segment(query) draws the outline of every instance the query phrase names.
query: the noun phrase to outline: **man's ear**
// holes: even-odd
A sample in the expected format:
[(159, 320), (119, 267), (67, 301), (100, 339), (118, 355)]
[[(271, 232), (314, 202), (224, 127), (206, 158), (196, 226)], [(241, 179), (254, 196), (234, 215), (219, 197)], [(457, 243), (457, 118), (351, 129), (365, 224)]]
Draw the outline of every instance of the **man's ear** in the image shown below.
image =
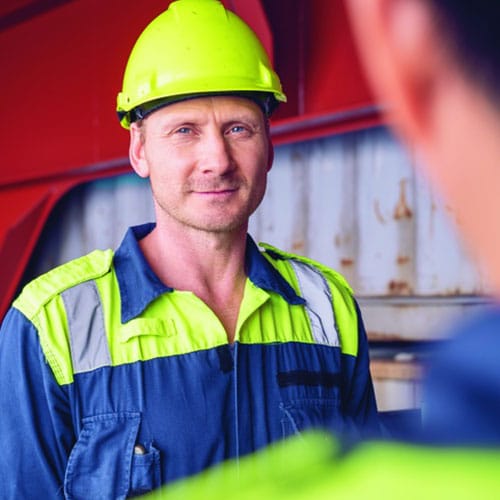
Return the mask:
[(269, 139), (268, 158), (267, 168), (267, 172), (269, 172), (271, 169), (273, 165), (274, 159), (274, 147), (272, 142), (270, 138)]
[(149, 177), (149, 168), (148, 163), (145, 157), (144, 132), (143, 128), (135, 123), (132, 123), (130, 127), (130, 133), (129, 156), (130, 162), (136, 173), (141, 177), (145, 178)]
[(411, 143), (417, 140), (423, 139), (422, 135), (427, 133), (431, 120), (437, 85), (440, 77), (443, 48), (442, 39), (436, 36), (436, 24), (431, 7), (426, 0), (346, 0), (354, 35), (357, 42), (360, 55), (369, 79), (381, 105), (386, 109), (388, 117), (399, 133)]

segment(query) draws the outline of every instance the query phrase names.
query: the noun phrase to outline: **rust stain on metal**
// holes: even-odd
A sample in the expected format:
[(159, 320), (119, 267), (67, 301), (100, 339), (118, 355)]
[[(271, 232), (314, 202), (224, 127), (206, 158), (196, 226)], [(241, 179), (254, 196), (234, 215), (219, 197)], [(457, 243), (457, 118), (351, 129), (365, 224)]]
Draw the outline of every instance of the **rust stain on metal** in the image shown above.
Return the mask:
[(391, 280), (388, 285), (389, 292), (394, 295), (407, 295), (411, 293), (411, 289), (409, 283), (405, 281), (403, 281)]
[(381, 224), (385, 224), (386, 222), (386, 220), (383, 215), (380, 207), (380, 203), (379, 200), (375, 200), (374, 203), (374, 211), (376, 218)]
[(410, 258), (409, 256), (405, 256), (399, 255), (397, 258), (397, 264), (399, 265), (403, 265), (409, 263), (411, 259)]
[(292, 251), (295, 252), (299, 253), (304, 250), (304, 248), (305, 246), (303, 241), (294, 241), (292, 244)]
[(337, 233), (334, 237), (333, 239), (333, 243), (336, 248), (339, 248), (346, 245), (350, 245), (352, 240), (352, 235), (348, 233), (342, 234)]
[(410, 218), (413, 216), (413, 213), (409, 206), (408, 207), (406, 192), (407, 179), (402, 179), (400, 182), (400, 195), (396, 206), (394, 212), (394, 219), (399, 220), (397, 219)]
[(352, 266), (354, 264), (354, 260), (349, 258), (341, 258), (340, 262), (341, 266)]

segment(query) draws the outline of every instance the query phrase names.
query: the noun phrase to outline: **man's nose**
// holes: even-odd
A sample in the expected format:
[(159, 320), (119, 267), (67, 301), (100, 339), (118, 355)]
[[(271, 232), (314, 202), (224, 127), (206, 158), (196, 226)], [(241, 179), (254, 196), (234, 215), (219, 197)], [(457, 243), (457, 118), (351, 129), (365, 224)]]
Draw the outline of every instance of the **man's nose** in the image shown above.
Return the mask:
[(200, 167), (203, 172), (212, 172), (221, 175), (234, 168), (234, 162), (231, 153), (230, 146), (227, 139), (223, 133), (211, 133), (205, 137), (204, 144), (202, 151), (203, 156), (200, 160)]

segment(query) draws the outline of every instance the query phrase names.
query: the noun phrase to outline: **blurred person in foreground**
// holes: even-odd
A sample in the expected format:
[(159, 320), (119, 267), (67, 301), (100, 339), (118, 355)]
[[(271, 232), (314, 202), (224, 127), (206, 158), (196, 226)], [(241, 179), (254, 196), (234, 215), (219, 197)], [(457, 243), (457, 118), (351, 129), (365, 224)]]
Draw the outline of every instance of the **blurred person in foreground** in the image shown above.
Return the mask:
[[(450, 339), (433, 358), (424, 383), (425, 407), (422, 433), (411, 434), (406, 442), (372, 442), (359, 444), (347, 452), (334, 436), (310, 435), (299, 441), (292, 440), (236, 464), (231, 463), (186, 483), (179, 484), (167, 491), (169, 498), (217, 498), (217, 494), (239, 498), (306, 499), (349, 498), (412, 499), (498, 499), (500, 495), (500, 270), (500, 108), (500, 2), (486, 0), (345, 0), (367, 75), (380, 102), (384, 104), (389, 123), (402, 140), (417, 151), (428, 176), (456, 214), (463, 237), (490, 281), (496, 300), (490, 309), (457, 326)], [(214, 496), (206, 495), (202, 491), (212, 491)]]
[(386, 105), (388, 122), (404, 143), (416, 150), (426, 175), (443, 196), (455, 215), (464, 240), (488, 280), (496, 300), (489, 310), (456, 327), (430, 367), (425, 383), (423, 422), (425, 439), (442, 444), (500, 446), (500, 320), (500, 227), (497, 220), (500, 209), (500, 30), (500, 2), (486, 0), (346, 0), (354, 32), (367, 75), (380, 102)]

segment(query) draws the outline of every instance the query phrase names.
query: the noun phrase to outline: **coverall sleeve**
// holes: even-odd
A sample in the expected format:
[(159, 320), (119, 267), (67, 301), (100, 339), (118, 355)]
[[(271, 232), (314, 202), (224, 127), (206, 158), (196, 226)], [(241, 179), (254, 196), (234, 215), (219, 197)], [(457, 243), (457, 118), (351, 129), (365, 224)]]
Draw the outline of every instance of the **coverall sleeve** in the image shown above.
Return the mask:
[(445, 340), (434, 350), (426, 370), (426, 375), (423, 381), (423, 392), (425, 404), (423, 411), (423, 438), (434, 445), (492, 447), (500, 447), (500, 364), (499, 360), (500, 344), (500, 305), (486, 308), (451, 326), (444, 334)]
[(382, 428), (380, 424), (372, 380), (370, 372), (369, 353), (369, 348), (368, 341), (361, 313), (358, 304), (356, 303), (356, 312), (358, 319), (358, 351), (357, 356), (344, 361), (348, 364), (352, 364), (351, 369), (343, 370), (344, 375), (346, 378), (343, 382), (344, 408), (346, 409), (345, 413), (353, 425), (357, 433), (361, 433), (362, 437), (367, 438), (380, 436), (382, 432)]
[(67, 458), (74, 440), (66, 388), (58, 385), (43, 354), (36, 329), (21, 312), (12, 307), (7, 314), (0, 330), (0, 451), (0, 499), (20, 499), (63, 498), (63, 484)]

